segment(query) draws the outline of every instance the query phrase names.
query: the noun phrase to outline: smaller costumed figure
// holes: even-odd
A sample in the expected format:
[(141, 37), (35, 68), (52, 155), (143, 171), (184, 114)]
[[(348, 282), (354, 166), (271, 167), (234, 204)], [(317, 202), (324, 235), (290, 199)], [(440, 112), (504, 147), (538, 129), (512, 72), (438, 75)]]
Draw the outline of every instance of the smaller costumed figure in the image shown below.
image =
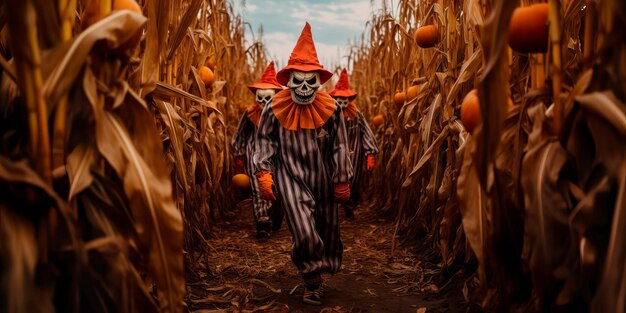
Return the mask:
[(338, 106), (342, 109), (345, 121), (349, 144), (350, 159), (353, 166), (353, 176), (350, 184), (351, 188), (351, 196), (350, 201), (344, 204), (345, 216), (350, 219), (353, 218), (353, 212), (360, 200), (364, 166), (369, 171), (373, 170), (375, 166), (375, 157), (378, 152), (376, 141), (370, 128), (364, 117), (357, 107), (353, 100), (357, 97), (357, 93), (350, 89), (347, 70), (344, 68), (336, 85), (334, 90), (329, 93), (337, 102)]
[(269, 201), (261, 198), (259, 191), (259, 183), (254, 174), (253, 157), (254, 154), (256, 133), (263, 108), (268, 104), (276, 92), (283, 89), (281, 85), (275, 80), (276, 73), (273, 60), (267, 67), (259, 81), (256, 83), (248, 86), (249, 90), (255, 95), (255, 103), (248, 107), (241, 118), (237, 129), (232, 139), (232, 145), (234, 153), (237, 173), (247, 173), (250, 178), (252, 193), (253, 214), (256, 224), (257, 231), (256, 236), (260, 238), (270, 238), (271, 232), (279, 230), (282, 223), (283, 213), (278, 202)]

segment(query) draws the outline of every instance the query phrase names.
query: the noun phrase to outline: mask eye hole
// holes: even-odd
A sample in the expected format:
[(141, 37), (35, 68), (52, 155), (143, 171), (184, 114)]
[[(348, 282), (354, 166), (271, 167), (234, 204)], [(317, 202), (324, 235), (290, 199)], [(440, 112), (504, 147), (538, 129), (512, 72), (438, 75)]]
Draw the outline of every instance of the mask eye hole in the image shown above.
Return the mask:
[(293, 83), (297, 85), (299, 85), (303, 83), (303, 81), (298, 79), (294, 77), (293, 79)]
[(308, 84), (312, 85), (316, 83), (317, 79), (317, 78), (315, 75), (314, 77), (308, 80), (307, 81)]
[(267, 96), (263, 99), (266, 101), (269, 101), (271, 98), (271, 96)]

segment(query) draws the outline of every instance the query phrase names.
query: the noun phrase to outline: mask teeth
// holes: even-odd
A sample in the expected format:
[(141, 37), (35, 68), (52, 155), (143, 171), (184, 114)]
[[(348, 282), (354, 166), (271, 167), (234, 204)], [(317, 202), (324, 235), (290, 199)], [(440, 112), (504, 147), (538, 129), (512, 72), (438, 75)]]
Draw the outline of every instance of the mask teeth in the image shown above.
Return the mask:
[(301, 103), (306, 104), (310, 103), (312, 99), (312, 97), (303, 97), (299, 95), (296, 92), (295, 97), (296, 95), (296, 100)]

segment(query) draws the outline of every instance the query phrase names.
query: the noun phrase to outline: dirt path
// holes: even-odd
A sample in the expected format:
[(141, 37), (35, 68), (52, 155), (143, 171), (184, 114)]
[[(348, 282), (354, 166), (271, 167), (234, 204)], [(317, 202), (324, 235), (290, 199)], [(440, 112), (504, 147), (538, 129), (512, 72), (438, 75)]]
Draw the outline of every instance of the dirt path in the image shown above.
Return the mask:
[(394, 227), (390, 222), (374, 218), (374, 214), (365, 208), (357, 213), (354, 221), (343, 220), (341, 227), (345, 251), (342, 272), (333, 276), (324, 276), (327, 290), (323, 305), (319, 307), (301, 304), (302, 288), (298, 288), (290, 295), (291, 290), (301, 281), (289, 257), (291, 238), (286, 225), (270, 239), (259, 240), (254, 237), (254, 229), (248, 201), (238, 207), (237, 218), (216, 230), (214, 238), (208, 240), (210, 255), (199, 257), (196, 271), (198, 278), (188, 284), (189, 292), (188, 303), (192, 312), (204, 313), (215, 312), (401, 312), (466, 312), (468, 305), (464, 301), (458, 283), (442, 283), (441, 290), (433, 281), (435, 265), (420, 262), (418, 257), (408, 249), (397, 248), (392, 252)]

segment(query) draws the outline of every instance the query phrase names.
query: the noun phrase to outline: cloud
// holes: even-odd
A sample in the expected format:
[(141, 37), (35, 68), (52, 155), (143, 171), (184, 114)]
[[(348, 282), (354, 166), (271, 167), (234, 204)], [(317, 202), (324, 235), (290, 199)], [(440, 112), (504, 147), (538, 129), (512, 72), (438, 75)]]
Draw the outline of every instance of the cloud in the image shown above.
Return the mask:
[(246, 5), (246, 9), (248, 13), (249, 12), (252, 13), (257, 11), (258, 7), (257, 5), (251, 3), (251, 4)]
[[(326, 68), (343, 61), (348, 41), (359, 37), (365, 29), (365, 23), (369, 19), (372, 8), (370, 0), (285, 0), (281, 1), (267, 0), (246, 0), (246, 8), (236, 5), (239, 0), (235, 0), (235, 9), (242, 14), (245, 20), (250, 23), (253, 29), (258, 29), (262, 25), (264, 31), (263, 40), (271, 58), (276, 60), (277, 65), (285, 65), (301, 31), (305, 21), (310, 21), (320, 63), (321, 62)], [(251, 38), (252, 34), (247, 34), (247, 38)]]
[(269, 53), (271, 59), (275, 60), (278, 68), (283, 67), (286, 63), (292, 50), (296, 43), (297, 39), (296, 35), (292, 33), (282, 32), (274, 32), (270, 33), (264, 33), (264, 39), (265, 45)]
[(320, 42), (315, 43), (316, 49), (320, 63), (326, 68), (330, 70), (333, 63), (339, 60), (342, 55), (345, 48), (343, 45), (333, 44), (328, 44)]
[(318, 24), (323, 27), (345, 27), (354, 30), (364, 30), (364, 22), (369, 15), (370, 11), (370, 7), (369, 0), (355, 1), (357, 2), (322, 4), (309, 4), (299, 3), (291, 9), (290, 16), (295, 19), (303, 21), (307, 20), (312, 23)]

